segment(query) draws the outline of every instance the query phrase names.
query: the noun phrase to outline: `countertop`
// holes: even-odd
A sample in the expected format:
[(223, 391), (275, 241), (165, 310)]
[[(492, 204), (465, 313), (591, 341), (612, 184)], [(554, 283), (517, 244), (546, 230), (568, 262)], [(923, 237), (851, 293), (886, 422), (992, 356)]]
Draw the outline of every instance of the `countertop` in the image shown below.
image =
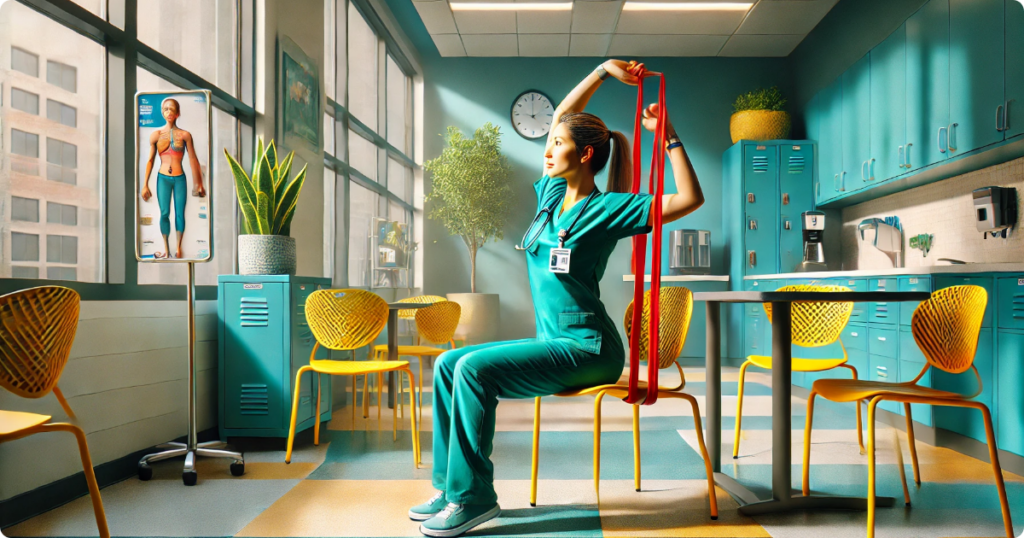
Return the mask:
[[(661, 282), (684, 282), (707, 281), (713, 281), (728, 282), (730, 278), (728, 275), (661, 275)], [(634, 275), (628, 274), (623, 276), (623, 282), (634, 282)], [(645, 282), (651, 282), (651, 275), (645, 275)]]
[(960, 265), (939, 265), (897, 268), (866, 270), (799, 272), (767, 275), (744, 276), (745, 280), (775, 279), (782, 278), (803, 279), (812, 278), (847, 278), (900, 275), (923, 275), (948, 273), (953, 274), (986, 273), (1002, 272), (1011, 273), (1019, 272), (1024, 273), (1024, 263), (969, 263)]

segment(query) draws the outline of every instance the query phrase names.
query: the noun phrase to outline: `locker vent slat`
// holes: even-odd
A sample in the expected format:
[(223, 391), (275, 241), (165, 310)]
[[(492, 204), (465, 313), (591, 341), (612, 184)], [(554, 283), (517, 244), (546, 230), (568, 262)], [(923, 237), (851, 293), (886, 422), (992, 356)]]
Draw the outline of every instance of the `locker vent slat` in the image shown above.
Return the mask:
[(788, 174), (801, 174), (804, 172), (806, 164), (804, 156), (800, 155), (791, 155), (788, 160)]
[(267, 298), (263, 297), (242, 297), (240, 300), (239, 310), (241, 325), (243, 327), (265, 327), (269, 326), (269, 307)]
[(752, 165), (754, 173), (766, 173), (768, 170), (768, 157), (765, 155), (755, 155), (752, 159)]
[(240, 414), (245, 415), (269, 415), (269, 407), (268, 388), (266, 384), (242, 384), (239, 404)]

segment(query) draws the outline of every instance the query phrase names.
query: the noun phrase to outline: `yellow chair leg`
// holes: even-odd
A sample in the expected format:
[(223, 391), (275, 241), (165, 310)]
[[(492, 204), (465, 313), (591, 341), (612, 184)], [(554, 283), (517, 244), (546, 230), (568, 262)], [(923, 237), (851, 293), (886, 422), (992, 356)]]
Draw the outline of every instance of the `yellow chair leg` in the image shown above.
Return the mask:
[(92, 504), (100, 538), (109, 538), (110, 535), (99, 489), (87, 444), (87, 440), (84, 431), (76, 425), (67, 423), (54, 423), (41, 426), (39, 431), (64, 431), (72, 433), (76, 438)]
[(745, 382), (745, 374), (747, 367), (752, 363), (745, 361), (741, 367), (739, 372), (737, 408), (735, 420), (734, 435), (733, 458), (737, 460), (740, 443), (743, 394)]
[(300, 368), (296, 374), (295, 387), (293, 397), (293, 403), (291, 411), (290, 425), (285, 458), (286, 463), (290, 463), (291, 459), (295, 433), (301, 381), (302, 374), (308, 371), (312, 371), (311, 367), (307, 365)]
[(377, 391), (378, 427), (379, 428), (381, 418), (382, 402), (383, 378), (383, 373), (378, 372), (377, 377)]
[(640, 441), (639, 418), (639, 413), (640, 409), (639, 405), (633, 405), (633, 437), (634, 459), (634, 473), (635, 491), (639, 492), (641, 489), (641, 464)]
[(396, 442), (397, 440), (397, 434), (398, 412), (398, 406), (396, 401), (396, 404), (392, 406), (393, 416), (393, 441)]
[(708, 482), (709, 494), (710, 516), (712, 520), (718, 520), (718, 512), (717, 495), (715, 487), (713, 467), (707, 450), (703, 436), (701, 419), (699, 406), (695, 398), (688, 394), (681, 394), (680, 396), (688, 401), (691, 405), (694, 418), (695, 431), (697, 436), (698, 443), (704, 463)]
[(982, 412), (986, 431), (986, 435), (989, 452), (999, 496), (1002, 514), (1007, 538), (1014, 538), (1011, 515), (1005, 490), (1005, 486), (998, 458), (996, 440), (994, 434), (990, 412), (987, 407), (982, 404), (977, 404), (976, 407)]
[(802, 493), (805, 497), (809, 495), (809, 466), (811, 443), (811, 436), (813, 417), (813, 409), (814, 403), (817, 393), (812, 390), (808, 398), (805, 424), (804, 441), (802, 479)]
[[(858, 442), (860, 454), (865, 454), (865, 450), (862, 429), (862, 417), (860, 405), (861, 401), (859, 400), (855, 402), (856, 407), (857, 431)], [(856, 368), (848, 364), (842, 364), (841, 366), (845, 367), (851, 370), (852, 378), (854, 380), (858, 380), (858, 374)]]
[(594, 411), (594, 445), (593, 468), (595, 492), (599, 495), (600, 466), (601, 444), (601, 403), (606, 391), (601, 391), (595, 396)]
[(921, 482), (918, 459), (916, 449), (915, 433), (914, 432), (911, 405), (910, 403), (904, 403), (904, 407), (906, 420), (909, 448), (911, 456), (914, 479), (915, 485), (920, 486)]
[[(419, 438), (419, 433), (416, 415), (413, 407), (410, 414), (412, 430), (411, 432), (412, 438), (414, 462), (414, 468), (418, 468), (421, 461), (421, 456)], [(415, 404), (416, 396), (415, 392), (416, 388), (415, 380), (411, 371), (407, 368), (403, 371), (409, 376), (409, 383), (412, 400), (412, 403)]]
[(875, 450), (875, 410), (880, 399), (876, 397), (870, 400), (868, 404), (868, 415), (867, 419), (868, 437), (868, 488), (867, 511), (867, 538), (874, 538), (875, 524), (876, 496), (875, 487), (876, 489), (875, 475), (876, 471)]
[(351, 401), (352, 417), (352, 429), (355, 430), (356, 416), (357, 390), (357, 376), (353, 374), (352, 379), (352, 397)]
[(535, 397), (534, 419), (533, 432), (531, 478), (530, 503), (532, 507), (536, 507), (538, 472), (539, 448), (541, 397)]
[(320, 419), (321, 413), (321, 399), (320, 395), (321, 387), (321, 383), (320, 374), (314, 372), (314, 376), (316, 379), (317, 390), (316, 388), (316, 402), (314, 420), (314, 445), (318, 447), (319, 443)]
[(417, 404), (419, 415), (419, 420), (422, 424), (422, 406), (423, 384), (423, 362), (426, 357), (420, 356), (418, 361), (419, 371), (419, 396)]
[(363, 374), (363, 414), (363, 418), (366, 419), (368, 418), (369, 401), (368, 382), (369, 374)]
[(911, 506), (911, 500), (909, 494), (909, 490), (906, 478), (905, 467), (901, 445), (898, 437), (898, 433), (896, 427), (892, 427), (893, 439), (899, 473), (905, 501), (905, 506)]

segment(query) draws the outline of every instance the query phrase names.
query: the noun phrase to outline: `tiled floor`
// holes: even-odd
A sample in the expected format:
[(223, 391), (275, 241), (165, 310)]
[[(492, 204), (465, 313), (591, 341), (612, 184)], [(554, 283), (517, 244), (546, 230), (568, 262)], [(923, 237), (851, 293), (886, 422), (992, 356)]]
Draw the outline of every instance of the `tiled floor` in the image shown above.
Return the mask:
[[(719, 488), (720, 519), (709, 520), (706, 482), (687, 403), (669, 399), (641, 409), (643, 490), (634, 492), (630, 407), (610, 397), (604, 400), (600, 499), (592, 487), (592, 398), (543, 399), (538, 507), (528, 506), (533, 401), (507, 400), (500, 402), (493, 458), (502, 516), (472, 532), (469, 536), (688, 536), (859, 537), (865, 534), (866, 515), (862, 512), (831, 512), (745, 517), (737, 512), (737, 503)], [(200, 460), (198, 486), (187, 488), (180, 483), (180, 461), (158, 463), (151, 482), (130, 479), (101, 490), (111, 531), (114, 536), (245, 536), (249, 537), (418, 536), (417, 524), (406, 517), (407, 508), (430, 497), (431, 426), (428, 388), (423, 411), (422, 439), (424, 467), (413, 469), (408, 406), (399, 424), (398, 442), (392, 441), (392, 416), (386, 409), (379, 422), (372, 406), (369, 419), (352, 419), (350, 408), (339, 408), (321, 435), (321, 446), (313, 446), (311, 430), (299, 436), (292, 464), (284, 464), (283, 442), (245, 439), (246, 475), (232, 478), (224, 461)], [(878, 537), (1002, 536), (1003, 529), (989, 464), (918, 441), (923, 485), (911, 488), (912, 508), (878, 509)], [(748, 373), (740, 459), (731, 459), (737, 371), (730, 369), (723, 375), (723, 470), (765, 498), (770, 491), (770, 379), (766, 374)], [(865, 496), (867, 475), (866, 460), (857, 449), (853, 407), (820, 400), (816, 405), (811, 478), (813, 491)], [(8, 536), (96, 536), (89, 499), (81, 499), (3, 531)], [(891, 427), (878, 426), (878, 495), (901, 497)], [(800, 484), (802, 428), (806, 401), (793, 398), (794, 484)], [(1018, 534), (1024, 524), (1024, 478), (1004, 472)], [(704, 370), (687, 368), (687, 389), (704, 406)], [(664, 384), (672, 383), (673, 373), (666, 371)], [(909, 453), (904, 456), (909, 477)]]

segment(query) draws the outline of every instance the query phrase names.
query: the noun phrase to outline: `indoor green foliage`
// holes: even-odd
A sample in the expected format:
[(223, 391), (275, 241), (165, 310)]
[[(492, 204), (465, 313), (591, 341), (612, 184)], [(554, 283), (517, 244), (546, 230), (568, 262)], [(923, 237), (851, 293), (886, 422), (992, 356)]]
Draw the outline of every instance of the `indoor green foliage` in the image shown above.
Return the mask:
[(253, 235), (290, 235), (290, 225), (295, 212), (297, 201), (306, 176), (306, 165), (289, 183), (288, 178), (293, 160), (294, 152), (289, 153), (283, 160), (278, 161), (276, 149), (273, 140), (264, 148), (263, 139), (258, 138), (251, 179), (233, 157), (225, 150), (225, 154), (233, 174), (238, 202), (243, 218), (241, 225), (241, 233)]
[(774, 86), (766, 89), (761, 88), (739, 95), (733, 105), (734, 112), (739, 112), (747, 110), (756, 110), (779, 111), (783, 111), (787, 102), (778, 88)]
[(471, 291), (475, 293), (476, 252), (490, 239), (503, 239), (502, 231), (506, 223), (511, 209), (513, 193), (509, 183), (511, 169), (506, 157), (500, 151), (501, 135), (498, 127), (488, 122), (475, 131), (473, 138), (465, 138), (458, 128), (449, 125), (445, 137), (447, 146), (439, 157), (424, 163), (424, 169), (432, 173), (432, 191), (425, 196), (425, 201), (435, 201), (428, 218), (441, 220), (452, 235), (460, 235), (469, 250), (471, 267)]

